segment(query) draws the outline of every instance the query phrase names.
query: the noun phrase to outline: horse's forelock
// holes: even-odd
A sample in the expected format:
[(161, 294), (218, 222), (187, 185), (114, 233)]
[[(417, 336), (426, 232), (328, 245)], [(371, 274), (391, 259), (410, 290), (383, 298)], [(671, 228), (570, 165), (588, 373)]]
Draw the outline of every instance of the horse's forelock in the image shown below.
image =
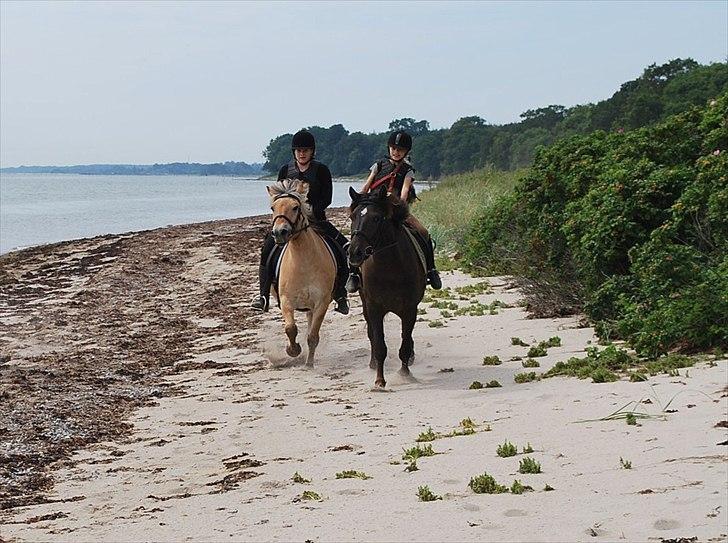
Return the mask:
[(297, 185), (299, 181), (295, 179), (283, 179), (285, 180), (278, 181), (270, 187), (271, 204), (282, 197), (292, 197), (298, 200), (301, 204), (301, 208), (307, 219), (311, 220), (313, 217), (313, 211), (308, 201), (306, 196), (297, 191)]

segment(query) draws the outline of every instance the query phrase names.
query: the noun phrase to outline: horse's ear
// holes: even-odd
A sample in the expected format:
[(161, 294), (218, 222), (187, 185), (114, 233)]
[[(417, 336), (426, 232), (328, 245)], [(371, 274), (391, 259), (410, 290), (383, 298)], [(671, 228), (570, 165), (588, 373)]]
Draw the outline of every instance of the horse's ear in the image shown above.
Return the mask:
[(269, 196), (273, 197), (274, 195), (270, 186), (266, 186), (266, 189), (269, 195)]
[(357, 192), (354, 188), (350, 186), (349, 189), (349, 194), (351, 198), (352, 202), (356, 203), (357, 202), (361, 199), (362, 195)]
[(374, 194), (377, 199), (381, 200), (386, 198), (387, 196), (387, 188), (384, 184), (382, 186), (375, 190)]

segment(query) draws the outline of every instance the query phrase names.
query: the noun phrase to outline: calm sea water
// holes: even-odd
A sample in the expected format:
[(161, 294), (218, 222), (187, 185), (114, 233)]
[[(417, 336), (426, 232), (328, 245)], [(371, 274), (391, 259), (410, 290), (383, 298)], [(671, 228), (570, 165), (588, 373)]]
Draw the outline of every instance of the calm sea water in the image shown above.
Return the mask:
[[(269, 213), (268, 195), (264, 187), (272, 182), (257, 179), (202, 176), (100, 176), (61, 174), (1, 174), (0, 179), (0, 254), (22, 247), (112, 233), (119, 233), (175, 225)], [(349, 205), (348, 182), (335, 182), (332, 206)]]

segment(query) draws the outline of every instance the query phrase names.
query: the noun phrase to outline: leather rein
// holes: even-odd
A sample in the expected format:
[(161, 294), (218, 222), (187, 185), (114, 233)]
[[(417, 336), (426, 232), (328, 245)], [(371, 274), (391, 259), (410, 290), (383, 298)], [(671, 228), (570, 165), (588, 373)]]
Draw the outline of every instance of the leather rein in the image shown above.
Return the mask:
[[(382, 228), (384, 221), (378, 225), (376, 232), (376, 241), (373, 242), (362, 230), (352, 230), (351, 235), (352, 240), (357, 236), (361, 237), (368, 245), (365, 247), (364, 252), (367, 256), (372, 256), (384, 251), (395, 246), (400, 242), (396, 239), (391, 243), (381, 247), (377, 247), (377, 245), (382, 239)], [(374, 205), (371, 203), (365, 203), (363, 204), (359, 204), (354, 210), (354, 212), (361, 207), (365, 208), (369, 205)]]

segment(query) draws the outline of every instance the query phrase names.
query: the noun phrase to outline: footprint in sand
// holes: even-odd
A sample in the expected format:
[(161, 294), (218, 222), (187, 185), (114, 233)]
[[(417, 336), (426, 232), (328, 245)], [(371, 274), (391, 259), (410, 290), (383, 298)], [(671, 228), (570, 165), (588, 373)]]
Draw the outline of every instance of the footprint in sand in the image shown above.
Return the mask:
[(509, 517), (523, 517), (528, 516), (528, 512), (523, 510), (515, 509), (509, 509), (504, 512), (504, 516)]
[(659, 519), (653, 523), (653, 527), (658, 530), (671, 530), (675, 529), (680, 528), (681, 525), (679, 521), (674, 520), (670, 519)]

